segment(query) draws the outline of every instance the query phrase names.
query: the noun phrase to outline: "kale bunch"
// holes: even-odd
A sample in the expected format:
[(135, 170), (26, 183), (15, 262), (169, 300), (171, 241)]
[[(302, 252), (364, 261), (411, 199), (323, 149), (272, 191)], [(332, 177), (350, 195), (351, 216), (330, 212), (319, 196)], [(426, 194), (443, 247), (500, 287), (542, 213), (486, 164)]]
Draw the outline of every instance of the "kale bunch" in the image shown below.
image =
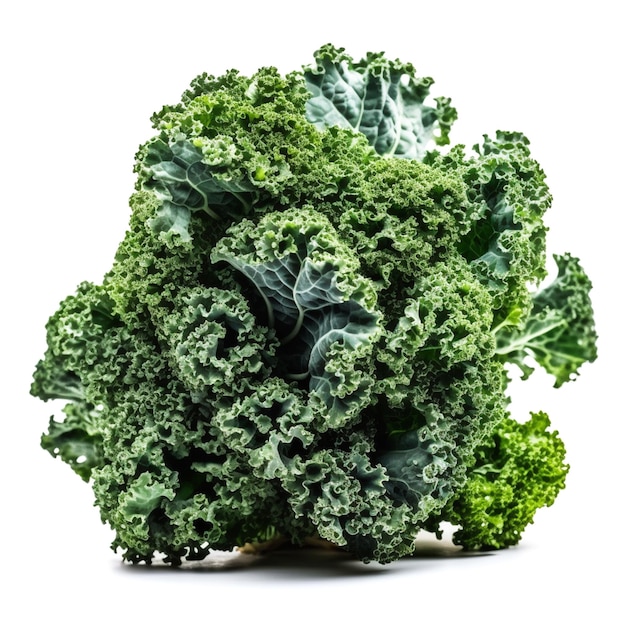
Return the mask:
[(508, 363), (520, 366), (525, 378), (538, 363), (561, 385), (596, 357), (596, 336), (589, 294), (591, 284), (575, 256), (556, 256), (559, 276), (547, 287), (544, 214), (552, 202), (542, 169), (530, 155), (527, 139), (520, 133), (500, 132), (470, 150), (449, 144), (449, 130), (457, 115), (448, 98), (429, 98), (431, 79), (417, 77), (413, 66), (372, 53), (358, 63), (330, 44), (316, 52), (314, 64), (286, 76), (265, 67), (249, 78), (233, 70), (220, 77), (200, 75), (177, 103), (152, 116), (156, 135), (138, 149), (130, 227), (102, 284), (83, 283), (62, 303), (47, 325), (48, 350), (35, 370), (32, 393), (43, 399), (67, 399), (62, 418), (52, 418), (41, 445), (92, 485), (103, 522), (110, 524), (125, 561), (150, 563), (158, 554), (173, 563), (205, 557), (211, 551), (282, 538), (298, 546), (311, 537), (327, 540), (365, 561), (389, 562), (411, 553), (419, 530), (438, 531), (444, 521), (459, 526), (454, 541), (472, 550), (514, 545), (537, 508), (552, 504), (567, 475), (563, 445), (543, 412), (521, 425), (508, 415)]

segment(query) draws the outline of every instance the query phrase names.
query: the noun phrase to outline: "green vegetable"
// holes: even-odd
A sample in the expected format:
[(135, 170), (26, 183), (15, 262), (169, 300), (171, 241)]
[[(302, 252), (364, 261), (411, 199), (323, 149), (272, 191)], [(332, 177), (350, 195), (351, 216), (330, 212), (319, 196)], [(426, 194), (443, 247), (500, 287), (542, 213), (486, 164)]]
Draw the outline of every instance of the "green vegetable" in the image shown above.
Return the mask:
[(492, 435), (476, 452), (476, 464), (469, 474), (468, 480), (451, 504), (449, 514), (450, 521), (462, 525), (462, 529), (454, 535), (455, 542), (470, 549), (483, 550), (502, 548), (517, 544), (524, 528), (532, 522), (536, 509), (552, 505), (560, 490), (565, 487), (565, 477), (570, 467), (564, 463), (565, 451), (563, 443), (555, 432), (547, 432), (550, 422), (546, 413), (535, 413), (528, 422), (521, 424), (509, 418), (505, 419), (496, 426)]
[(316, 53), (314, 65), (285, 76), (268, 67), (247, 78), (233, 70), (220, 77), (200, 75), (177, 103), (153, 115), (156, 135), (139, 148), (130, 227), (102, 284), (84, 283), (62, 303), (47, 325), (48, 350), (35, 370), (32, 393), (43, 399), (66, 399), (63, 419), (52, 419), (41, 445), (91, 483), (102, 518), (115, 532), (114, 545), (127, 561), (150, 563), (158, 553), (174, 564), (206, 556), (209, 551), (284, 539), (298, 546), (313, 537), (334, 543), (365, 561), (388, 562), (411, 553), (419, 530), (437, 531), (444, 521), (458, 525), (455, 541), (469, 549), (489, 549), (515, 544), (538, 507), (550, 505), (565, 481), (564, 447), (542, 412), (523, 425), (510, 418), (506, 391), (511, 363), (530, 375), (529, 358), (554, 376), (558, 387), (597, 357), (589, 280), (574, 256), (556, 256), (560, 275), (546, 288), (544, 213), (552, 201), (541, 168), (531, 157), (525, 136), (501, 131), (470, 151), (459, 145), (445, 148), (456, 112), (447, 99), (428, 96), (432, 80), (416, 77), (414, 67), (372, 53), (359, 63), (328, 44)]

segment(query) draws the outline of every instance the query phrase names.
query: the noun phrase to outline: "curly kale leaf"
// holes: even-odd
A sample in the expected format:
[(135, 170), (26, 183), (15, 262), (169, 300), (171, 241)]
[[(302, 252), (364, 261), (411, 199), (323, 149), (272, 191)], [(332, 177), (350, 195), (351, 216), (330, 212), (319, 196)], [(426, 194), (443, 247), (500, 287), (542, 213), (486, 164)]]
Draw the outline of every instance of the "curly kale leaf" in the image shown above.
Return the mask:
[(408, 505), (391, 500), (385, 486), (387, 479), (386, 469), (379, 464), (371, 462), (371, 442), (356, 431), (347, 439), (343, 448), (318, 450), (306, 459), (297, 460), (291, 480), (285, 481), (285, 487), (290, 493), (289, 501), (297, 516), (305, 516), (312, 520), (321, 537), (358, 555), (366, 562), (373, 559), (381, 563), (389, 562), (411, 553), (414, 547), (415, 531), (424, 514)]
[(505, 377), (501, 364), (492, 360), (495, 343), (491, 332), (492, 312), (489, 294), (461, 258), (450, 257), (446, 263), (432, 263), (430, 272), (414, 283), (403, 314), (386, 334), (386, 341), (376, 356), (381, 366), (376, 384), (382, 398), (374, 409), (381, 419), (377, 460), (387, 468), (390, 478), (388, 489), (394, 499), (417, 506), (434, 520), (447, 500), (466, 479), (466, 472), (473, 462), (473, 450), (505, 415), (503, 392)]
[(450, 507), (449, 521), (461, 526), (454, 536), (455, 543), (471, 550), (486, 550), (502, 548), (518, 544), (523, 531), (532, 521), (537, 509), (551, 506), (560, 491), (564, 486), (569, 467), (565, 462), (565, 448), (557, 432), (548, 431), (550, 424), (548, 416), (543, 412), (531, 414), (531, 419), (524, 423), (519, 423), (508, 417), (498, 425), (493, 434), (477, 451), (477, 460), (466, 484), (457, 494)]
[(103, 335), (112, 327), (119, 326), (120, 322), (113, 311), (114, 303), (102, 286), (84, 282), (79, 285), (75, 294), (67, 297), (46, 325), (48, 347), (45, 356), (37, 365), (31, 388), (31, 393), (45, 400), (52, 399), (62, 399), (80, 401), (88, 399), (84, 381), (92, 365), (98, 362), (100, 357), (98, 345)]
[(304, 77), (308, 88), (312, 95), (306, 106), (306, 118), (321, 129), (333, 126), (351, 128), (365, 135), (378, 154), (414, 159), (421, 158), (432, 139), (439, 145), (448, 144), (448, 132), (456, 118), (456, 111), (447, 98), (436, 98), (434, 107), (427, 104), (432, 78), (416, 78), (414, 66), (398, 61), (390, 61), (381, 54), (370, 53), (361, 62), (356, 62), (342, 50), (327, 44), (315, 53), (316, 64), (304, 69)]
[(505, 324), (496, 329), (497, 347), (496, 353), (504, 360), (519, 365), (526, 379), (534, 369), (526, 361), (529, 357), (555, 377), (555, 386), (559, 387), (577, 374), (581, 365), (595, 360), (597, 356), (597, 337), (590, 295), (592, 284), (577, 258), (566, 254), (554, 256), (558, 269), (558, 275), (550, 284), (534, 293), (532, 300), (533, 304), (530, 316), (522, 326)]
[(165, 319), (165, 332), (170, 346), (171, 362), (179, 378), (193, 394), (194, 400), (199, 402), (210, 394), (239, 394), (251, 379), (262, 379), (270, 373), (276, 345), (272, 332), (260, 325), (251, 311), (245, 298), (238, 291), (206, 287), (197, 287), (190, 289), (181, 289), (173, 310)]
[(161, 137), (146, 145), (143, 165), (147, 179), (144, 185), (146, 189), (150, 189), (161, 202), (157, 215), (149, 222), (154, 231), (178, 235), (185, 241), (191, 240), (188, 230), (191, 212), (202, 211), (216, 221), (223, 220), (247, 213), (251, 205), (261, 194), (250, 177), (232, 178), (231, 167), (237, 159), (236, 147), (226, 138), (207, 139), (193, 143), (181, 137), (168, 144)]
[(98, 425), (99, 411), (85, 402), (76, 401), (67, 404), (63, 409), (64, 415), (63, 421), (57, 421), (51, 416), (47, 433), (43, 434), (41, 438), (41, 446), (53, 456), (59, 457), (66, 463), (86, 482), (90, 479), (92, 470), (100, 465), (102, 461), (102, 439)]
[(425, 163), (459, 174), (465, 180), (470, 228), (462, 233), (459, 249), (483, 284), (488, 287), (494, 300), (494, 321), (499, 323), (513, 314), (527, 316), (531, 306), (528, 286), (537, 283), (545, 277), (545, 247), (546, 227), (542, 218), (552, 201), (543, 170), (530, 154), (528, 139), (522, 133), (498, 131), (493, 139), (485, 135), (482, 145), (476, 144), (470, 157), (466, 155), (463, 146), (456, 146), (446, 154), (433, 151), (426, 154)]
[(302, 209), (267, 214), (257, 223), (245, 220), (230, 229), (225, 237), (216, 244), (211, 256), (214, 262), (227, 262), (255, 286), (263, 303), (268, 326), (274, 330), (280, 342), (278, 353), (280, 374), (289, 380), (306, 381), (312, 396), (320, 403), (324, 416), (320, 423), (321, 428), (336, 427), (350, 417), (355, 416), (370, 396), (371, 377), (357, 365), (364, 362), (379, 334), (379, 315), (375, 307), (376, 300), (373, 285), (358, 273), (359, 264), (353, 253), (342, 243), (328, 220), (309, 209)]

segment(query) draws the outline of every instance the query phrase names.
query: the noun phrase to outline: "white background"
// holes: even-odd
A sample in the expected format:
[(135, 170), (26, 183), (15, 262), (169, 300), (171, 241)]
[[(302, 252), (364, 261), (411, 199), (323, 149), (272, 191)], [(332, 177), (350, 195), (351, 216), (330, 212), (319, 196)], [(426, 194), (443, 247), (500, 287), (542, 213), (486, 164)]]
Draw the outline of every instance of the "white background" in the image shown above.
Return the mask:
[[(2, 392), (0, 538), (3, 575), (0, 621), (6, 624), (134, 624), (177, 619), (181, 623), (335, 623), (524, 624), (625, 624), (624, 587), (624, 319), (624, 46), (617, 2), (419, 2), (229, 2), (33, 2), (5, 3), (0, 11), (0, 100), (1, 318)], [(544, 167), (555, 201), (548, 218), (550, 252), (570, 251), (580, 257), (593, 280), (600, 357), (577, 381), (555, 391), (541, 375), (513, 389), (513, 412), (523, 418), (529, 410), (546, 410), (567, 444), (571, 466), (567, 487), (552, 508), (541, 511), (518, 548), (481, 556), (460, 556), (445, 544), (434, 547), (427, 541), (419, 557), (386, 566), (364, 565), (333, 555), (284, 555), (275, 559), (185, 571), (127, 567), (109, 549), (112, 533), (100, 523), (89, 488), (69, 468), (40, 449), (38, 441), (54, 408), (28, 396), (31, 374), (45, 347), (44, 323), (60, 302), (82, 280), (99, 281), (110, 263), (128, 222), (134, 152), (152, 133), (149, 116), (164, 104), (176, 102), (192, 78), (203, 70), (216, 75), (233, 66), (247, 74), (266, 64), (288, 72), (312, 61), (312, 52), (327, 41), (343, 47), (356, 58), (373, 49), (415, 64), (419, 73), (435, 77), (434, 95), (450, 95), (460, 114), (451, 140), (471, 145), (496, 129), (521, 130), (529, 136), (534, 155)]]

